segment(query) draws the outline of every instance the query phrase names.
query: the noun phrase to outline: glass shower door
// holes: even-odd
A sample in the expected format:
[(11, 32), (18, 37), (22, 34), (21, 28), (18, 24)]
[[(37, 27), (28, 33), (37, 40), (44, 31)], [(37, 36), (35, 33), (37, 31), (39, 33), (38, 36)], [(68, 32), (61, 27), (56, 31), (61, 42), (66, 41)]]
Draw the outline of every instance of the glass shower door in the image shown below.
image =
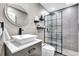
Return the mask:
[(50, 15), (45, 16), (45, 28), (46, 26), (45, 33), (45, 42), (55, 47), (56, 51), (57, 52), (62, 53), (62, 16), (61, 11), (58, 11), (58, 12), (50, 14)]

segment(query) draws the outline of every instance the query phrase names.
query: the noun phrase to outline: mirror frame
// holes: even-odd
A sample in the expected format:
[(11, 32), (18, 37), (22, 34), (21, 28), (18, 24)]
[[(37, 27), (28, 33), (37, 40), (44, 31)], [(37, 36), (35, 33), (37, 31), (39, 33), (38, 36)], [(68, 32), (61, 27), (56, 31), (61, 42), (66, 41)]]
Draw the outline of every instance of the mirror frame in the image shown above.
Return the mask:
[[(4, 14), (7, 20), (12, 24), (19, 27), (25, 26), (23, 25), (21, 26), (12, 21), (10, 17), (8, 16), (7, 9), (9, 7), (13, 8), (17, 10), (26, 14), (27, 16), (27, 12), (24, 10), (25, 9), (20, 6), (13, 4), (6, 4), (4, 8)], [(18, 9), (18, 7), (19, 7), (19, 8)]]

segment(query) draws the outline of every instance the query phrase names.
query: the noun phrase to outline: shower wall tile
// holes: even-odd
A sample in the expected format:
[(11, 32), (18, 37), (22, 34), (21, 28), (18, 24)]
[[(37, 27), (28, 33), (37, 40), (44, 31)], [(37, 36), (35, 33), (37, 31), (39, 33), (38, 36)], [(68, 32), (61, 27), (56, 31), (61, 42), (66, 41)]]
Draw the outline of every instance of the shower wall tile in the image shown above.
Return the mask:
[(77, 6), (72, 6), (74, 7), (71, 7), (64, 9), (62, 15), (63, 13), (63, 47), (70, 50), (77, 51), (78, 51), (78, 41), (77, 43), (78, 39), (78, 33), (77, 35), (78, 31), (78, 22), (77, 24), (78, 20), (78, 14), (77, 10), (78, 12)]

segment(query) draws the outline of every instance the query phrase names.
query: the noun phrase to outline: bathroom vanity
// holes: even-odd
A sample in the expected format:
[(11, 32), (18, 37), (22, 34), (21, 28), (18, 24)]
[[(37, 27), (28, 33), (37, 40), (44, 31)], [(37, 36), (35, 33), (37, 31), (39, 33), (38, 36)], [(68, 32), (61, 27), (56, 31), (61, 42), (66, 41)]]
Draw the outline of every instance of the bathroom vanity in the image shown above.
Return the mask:
[(38, 39), (34, 39), (36, 40), (20, 45), (22, 44), (17, 44), (17, 42), (13, 41), (7, 41), (5, 42), (6, 46), (6, 53), (5, 51), (6, 56), (41, 56), (42, 52), (41, 54), (42, 50), (41, 49), (42, 44), (41, 46), (42, 41)]

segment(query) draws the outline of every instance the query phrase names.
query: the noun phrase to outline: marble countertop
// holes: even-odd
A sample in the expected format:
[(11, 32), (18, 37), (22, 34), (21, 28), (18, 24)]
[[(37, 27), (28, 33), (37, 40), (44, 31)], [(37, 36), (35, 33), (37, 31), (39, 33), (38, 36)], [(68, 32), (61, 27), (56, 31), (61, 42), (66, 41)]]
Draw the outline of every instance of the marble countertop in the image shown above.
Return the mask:
[(21, 50), (29, 47), (37, 43), (42, 42), (43, 41), (39, 39), (35, 39), (34, 41), (27, 43), (17, 47), (18, 46), (16, 46), (12, 43), (9, 41), (5, 41), (5, 43), (8, 48), (12, 54), (17, 52)]

